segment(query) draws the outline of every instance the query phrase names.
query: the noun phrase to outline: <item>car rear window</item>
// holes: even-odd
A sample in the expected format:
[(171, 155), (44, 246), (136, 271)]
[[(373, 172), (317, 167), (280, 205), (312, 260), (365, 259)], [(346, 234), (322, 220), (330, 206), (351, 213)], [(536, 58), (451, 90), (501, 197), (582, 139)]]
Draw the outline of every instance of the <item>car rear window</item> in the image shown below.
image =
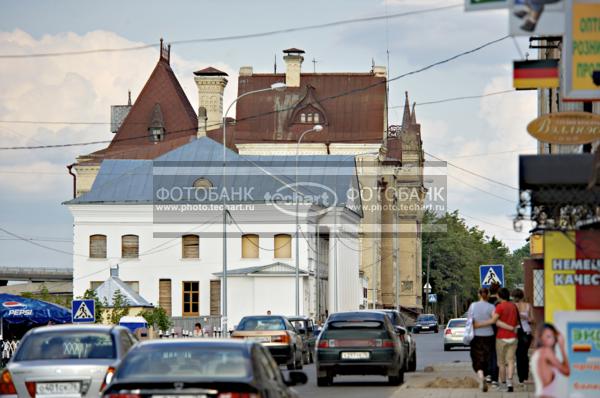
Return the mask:
[(134, 378), (153, 379), (168, 377), (178, 379), (192, 378), (197, 379), (236, 379), (248, 377), (251, 373), (250, 362), (241, 349), (233, 349), (229, 348), (172, 344), (141, 347), (131, 351), (121, 364), (116, 375), (118, 379)]
[(329, 323), (328, 323), (321, 337), (327, 339), (351, 339), (356, 338), (381, 339), (385, 339), (389, 338), (388, 332), (385, 328), (383, 322), (377, 321), (334, 321)]
[(436, 320), (435, 316), (431, 315), (428, 315), (424, 316), (420, 316), (417, 318), (417, 322), (418, 321), (435, 322)]
[(247, 318), (243, 318), (237, 328), (237, 330), (243, 331), (266, 330), (284, 330), (286, 329), (284, 320), (280, 318), (274, 317), (249, 317)]
[(465, 327), (466, 325), (466, 320), (451, 320), (448, 325), (448, 328), (452, 328), (452, 327), (456, 328)]
[(116, 358), (114, 339), (110, 333), (83, 331), (51, 331), (31, 334), (22, 342), (15, 356), (15, 361), (51, 360), (72, 359), (112, 359)]

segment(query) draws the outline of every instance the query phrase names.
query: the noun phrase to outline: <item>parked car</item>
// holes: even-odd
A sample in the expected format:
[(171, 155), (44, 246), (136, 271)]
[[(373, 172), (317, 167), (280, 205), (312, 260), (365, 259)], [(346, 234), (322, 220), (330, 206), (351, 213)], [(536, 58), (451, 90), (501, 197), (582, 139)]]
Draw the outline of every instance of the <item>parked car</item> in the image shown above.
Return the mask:
[(419, 333), (423, 331), (432, 331), (437, 334), (439, 330), (439, 325), (437, 317), (433, 314), (422, 314), (418, 316), (414, 326), (413, 327), (413, 333)]
[(23, 338), (17, 350), (0, 377), (0, 397), (71, 396), (99, 397), (100, 395), (105, 374), (114, 367), (137, 342), (128, 329), (120, 326), (88, 325), (60, 325), (35, 328), (29, 331)]
[(187, 397), (215, 398), (220, 397), (264, 397), (287, 398), (299, 397), (296, 392), (288, 386), (307, 383), (307, 375), (297, 371), (289, 372), (288, 378), (284, 379), (281, 371), (267, 349), (257, 342), (248, 340), (182, 339), (173, 340), (151, 340), (140, 343), (124, 358), (104, 392), (104, 398)]
[(402, 328), (405, 332), (399, 335), (400, 339), (403, 345), (405, 351), (404, 355), (406, 359), (406, 363), (405, 367), (406, 371), (411, 372), (416, 371), (417, 361), (416, 342), (406, 324), (404, 316), (397, 310), (391, 310), (387, 309), (383, 310), (390, 318), (395, 328)]
[(313, 321), (308, 317), (287, 317), (292, 324), (300, 335), (303, 341), (303, 356), (304, 364), (314, 363), (314, 356), (315, 346), (317, 335), (315, 326)]
[(463, 340), (467, 318), (456, 318), (449, 320), (444, 332), (444, 351), (450, 351), (452, 347), (469, 347), (463, 343)]
[(316, 360), (317, 386), (325, 386), (331, 384), (336, 375), (380, 375), (387, 376), (391, 385), (400, 385), (403, 381), (406, 361), (403, 348), (398, 335), (404, 333), (402, 329), (395, 329), (389, 317), (381, 311), (357, 311), (331, 314), (328, 319), (317, 341)]
[(259, 316), (249, 316), (242, 318), (237, 327), (230, 337), (245, 339), (259, 342), (269, 349), (270, 353), (277, 362), (281, 364), (286, 364), (289, 370), (302, 369), (303, 365), (303, 359), (302, 355), (303, 345), (302, 339), (293, 326), (286, 317), (274, 315), (263, 315)]

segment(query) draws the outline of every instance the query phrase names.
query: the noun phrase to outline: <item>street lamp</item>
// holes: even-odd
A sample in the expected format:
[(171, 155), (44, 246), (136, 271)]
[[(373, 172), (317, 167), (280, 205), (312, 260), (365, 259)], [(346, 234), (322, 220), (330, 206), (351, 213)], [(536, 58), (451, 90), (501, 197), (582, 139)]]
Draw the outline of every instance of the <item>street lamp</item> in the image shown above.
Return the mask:
[(427, 281), (423, 288), (425, 294), (426, 306), (426, 313), (428, 313), (429, 296), (428, 298), (429, 293), (431, 293), (432, 289), (430, 283)]
[(295, 246), (295, 315), (300, 316), (300, 305), (299, 282), (299, 235), (300, 231), (299, 222), (299, 212), (298, 167), (299, 150), (300, 144), (305, 135), (311, 132), (320, 132), (324, 129), (321, 125), (317, 124), (310, 129), (302, 132), (297, 142), (295, 165), (295, 207), (296, 223)]
[[(227, 220), (226, 197), (221, 190), (223, 205), (223, 261), (222, 266), (223, 270), (222, 283), (222, 336), (226, 336), (228, 332), (227, 323), (228, 319), (227, 318), (228, 313), (227, 310), (227, 235), (226, 230)], [(247, 92), (237, 97), (228, 107), (222, 119), (223, 127), (223, 148), (222, 171), (222, 187), (226, 190), (226, 138), (227, 116), (233, 105), (237, 103), (238, 100), (249, 95), (269, 91), (282, 91), (287, 87), (285, 83), (281, 82), (277, 82), (266, 88)]]

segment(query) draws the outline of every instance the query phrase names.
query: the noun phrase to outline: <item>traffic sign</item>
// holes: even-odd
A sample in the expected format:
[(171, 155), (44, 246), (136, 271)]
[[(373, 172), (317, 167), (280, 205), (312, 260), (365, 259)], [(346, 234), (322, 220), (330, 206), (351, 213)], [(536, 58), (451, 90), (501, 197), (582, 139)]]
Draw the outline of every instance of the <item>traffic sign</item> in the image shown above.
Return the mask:
[(431, 303), (437, 303), (437, 294), (429, 294), (428, 297), (428, 302)]
[(92, 299), (88, 300), (73, 300), (71, 312), (72, 316), (72, 323), (91, 323), (95, 322), (95, 301)]
[(504, 276), (504, 268), (502, 264), (497, 264), (495, 265), (480, 265), (480, 283), (482, 287), (489, 288), (492, 283), (498, 283), (503, 288), (505, 283)]

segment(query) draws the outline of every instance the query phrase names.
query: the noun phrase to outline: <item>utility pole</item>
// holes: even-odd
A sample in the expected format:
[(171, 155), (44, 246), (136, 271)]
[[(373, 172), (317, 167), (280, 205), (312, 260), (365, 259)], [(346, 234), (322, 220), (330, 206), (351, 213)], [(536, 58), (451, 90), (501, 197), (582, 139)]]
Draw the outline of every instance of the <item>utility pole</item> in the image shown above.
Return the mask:
[(398, 215), (396, 210), (394, 210), (393, 217), (393, 254), (394, 268), (395, 290), (395, 297), (394, 301), (395, 309), (399, 310), (399, 306), (400, 302), (399, 297), (400, 289), (399, 284), (400, 286), (399, 258), (398, 232), (398, 227), (397, 223)]
[[(425, 297), (426, 313), (428, 313), (428, 306), (429, 308), (428, 302), (429, 302), (427, 294), (430, 292), (429, 276), (430, 274), (430, 253), (431, 249), (429, 247), (428, 249), (427, 258), (427, 262), (426, 281), (426, 289), (424, 289), (426, 295)], [(429, 291), (426, 290), (429, 289)]]

